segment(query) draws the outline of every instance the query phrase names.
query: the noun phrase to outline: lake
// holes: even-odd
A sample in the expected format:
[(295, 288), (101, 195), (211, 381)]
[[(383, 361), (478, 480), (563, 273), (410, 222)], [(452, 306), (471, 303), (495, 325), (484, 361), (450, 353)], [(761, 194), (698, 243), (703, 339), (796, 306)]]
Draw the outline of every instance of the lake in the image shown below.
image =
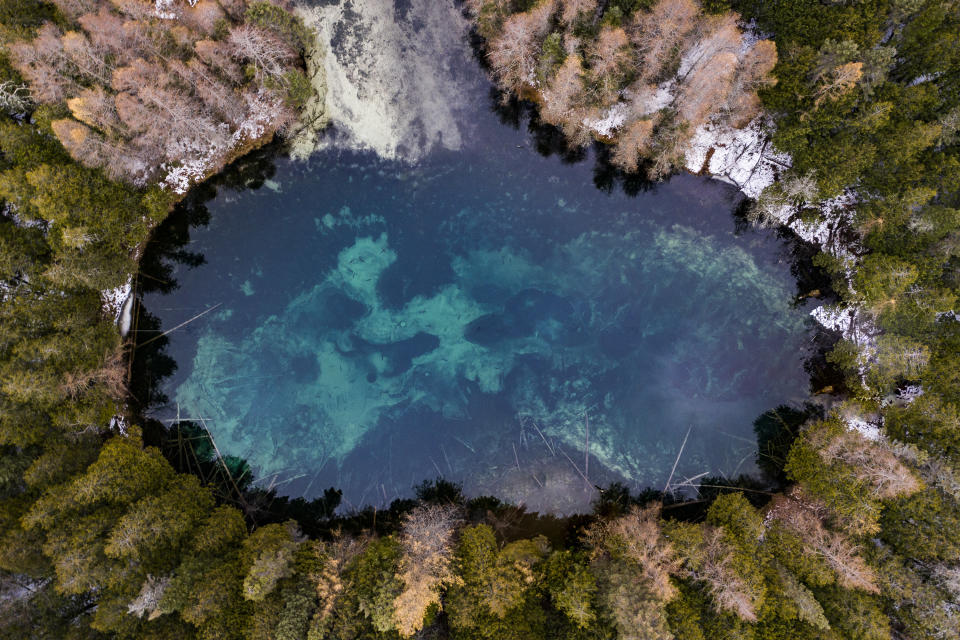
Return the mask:
[(634, 488), (677, 486), (701, 474), (732, 476), (756, 471), (753, 420), (778, 404), (802, 404), (810, 395), (803, 364), (813, 345), (809, 309), (797, 303), (789, 246), (772, 231), (746, 229), (734, 214), (742, 198), (733, 187), (705, 177), (678, 175), (658, 185), (620, 179), (595, 152), (562, 152), (555, 131), (526, 124), (526, 115), (478, 99), (469, 134), (458, 150), (436, 149), (413, 164), (332, 146), (302, 162), (273, 156), (270, 178), (247, 187), (221, 187), (215, 197), (184, 205), (205, 208), (210, 220), (191, 229), (184, 250), (204, 259), (167, 261), (176, 287), (144, 293), (142, 303), (166, 330), (191, 320), (168, 335), (165, 351), (177, 368), (159, 384), (166, 398), (146, 411), (158, 420), (203, 420), (222, 454), (246, 458), (261, 485), (311, 499), (331, 485), (344, 491), (344, 506), (379, 505), (410, 494), (414, 484), (439, 476), (462, 483), (468, 495), (489, 494), (539, 510), (565, 513), (586, 509), (600, 485), (619, 480)]

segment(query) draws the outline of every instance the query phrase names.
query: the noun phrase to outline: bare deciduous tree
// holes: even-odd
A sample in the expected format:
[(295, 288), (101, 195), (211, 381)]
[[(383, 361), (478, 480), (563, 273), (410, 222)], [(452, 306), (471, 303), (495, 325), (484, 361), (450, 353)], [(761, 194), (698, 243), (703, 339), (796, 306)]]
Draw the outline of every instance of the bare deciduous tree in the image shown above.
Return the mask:
[(318, 606), (313, 618), (314, 624), (319, 624), (324, 622), (334, 610), (337, 598), (343, 590), (345, 585), (341, 577), (343, 571), (350, 561), (362, 552), (368, 541), (368, 538), (344, 536), (338, 531), (334, 532), (334, 540), (324, 544), (318, 550), (322, 560), (320, 569), (310, 576), (312, 581), (316, 586), (316, 591), (318, 599)]
[(62, 36), (61, 41), (64, 53), (73, 64), (78, 74), (85, 80), (104, 84), (108, 83), (112, 69), (111, 65), (108, 61), (109, 51), (98, 48), (89, 40), (85, 33), (74, 31), (69, 31)]
[(72, 397), (76, 397), (80, 395), (95, 383), (103, 384), (113, 397), (121, 397), (126, 391), (126, 369), (124, 365), (124, 351), (121, 346), (105, 353), (99, 366), (91, 370), (66, 374), (61, 386), (61, 390)]
[(702, 568), (697, 576), (706, 582), (714, 598), (720, 607), (734, 613), (743, 619), (752, 622), (757, 621), (756, 597), (748, 585), (733, 567), (733, 549), (726, 543), (723, 529), (709, 526), (704, 533), (704, 543), (702, 551)]
[(409, 638), (421, 629), (427, 609), (440, 600), (440, 590), (443, 585), (452, 583), (454, 576), (451, 566), (453, 554), (453, 536), (460, 519), (458, 511), (455, 507), (440, 505), (425, 505), (416, 508), (405, 516), (401, 533), (401, 542), (403, 553), (400, 564), (400, 578), (403, 583), (403, 590), (394, 601), (394, 610), (398, 632)]
[(488, 58), (494, 73), (501, 82), (512, 91), (521, 92), (525, 87), (534, 85), (536, 65), (542, 40), (549, 33), (550, 19), (556, 7), (556, 0), (543, 0), (529, 11), (512, 15), (504, 23), (502, 31), (497, 39), (490, 43)]
[[(290, 110), (283, 105), (280, 96), (299, 55), (273, 30), (241, 22), (248, 1), (176, 0), (158, 4), (150, 0), (57, 0), (62, 11), (76, 21), (80, 29), (63, 33), (53, 24), (42, 25), (33, 41), (10, 46), (14, 64), (33, 88), (33, 96), (38, 102), (65, 103), (74, 118), (54, 122), (54, 132), (71, 154), (87, 166), (102, 166), (112, 175), (141, 185), (161, 171), (176, 172), (178, 164), (186, 167), (170, 185), (179, 190), (226, 160), (237, 146), (256, 137), (270, 135), (290, 120)], [(225, 42), (210, 39), (219, 23), (229, 16), (236, 20)], [(254, 78), (246, 77), (238, 62), (252, 69)], [(179, 19), (171, 22), (168, 14), (175, 9)]]
[(737, 25), (737, 14), (728, 13), (723, 15), (703, 17), (697, 21), (695, 29), (688, 33), (685, 41), (682, 46), (683, 52), (678, 73), (682, 80), (695, 71), (702, 65), (707, 63), (717, 56), (723, 54), (732, 54), (736, 57), (742, 45), (742, 36)]
[(158, 617), (162, 614), (160, 603), (170, 580), (169, 576), (158, 578), (148, 575), (142, 586), (139, 594), (128, 606), (127, 612), (140, 618), (147, 614), (147, 620), (152, 620)]
[(0, 83), (0, 107), (10, 113), (23, 113), (32, 103), (28, 85), (21, 84), (9, 80)]
[(636, 12), (630, 28), (631, 37), (643, 59), (639, 69), (642, 80), (654, 79), (659, 75), (682, 40), (694, 29), (700, 6), (693, 0), (661, 0), (648, 12)]
[(60, 39), (63, 33), (55, 26), (48, 23), (41, 27), (36, 38), (30, 43), (15, 43), (10, 48), (18, 69), (30, 85), (35, 98), (42, 102), (58, 102), (73, 91), (77, 84), (66, 73), (69, 62)]
[(814, 439), (819, 454), (827, 464), (837, 459), (847, 464), (858, 480), (870, 486), (874, 497), (878, 499), (887, 499), (914, 493), (921, 488), (920, 481), (906, 466), (902, 464), (888, 447), (881, 443), (870, 441), (857, 431), (849, 429), (826, 441)]
[(111, 11), (106, 7), (102, 7), (95, 13), (86, 13), (78, 17), (77, 20), (89, 38), (94, 50), (108, 52), (114, 57), (113, 64), (124, 64), (131, 52), (132, 48), (124, 30), (124, 19), (119, 15)]
[(97, 0), (51, 0), (64, 15), (72, 19), (77, 19), (80, 15), (94, 11), (97, 5)]
[(656, 598), (665, 602), (676, 596), (677, 590), (670, 581), (670, 576), (678, 571), (680, 563), (670, 542), (662, 536), (659, 519), (661, 505), (655, 502), (643, 508), (635, 507), (626, 515), (620, 517), (607, 524), (603, 533), (606, 538), (605, 545), (615, 547), (623, 556), (637, 563), (640, 567), (648, 587)]
[(210, 40), (201, 40), (196, 43), (194, 48), (198, 58), (214, 72), (222, 74), (234, 84), (239, 84), (242, 78), (242, 70), (233, 58), (231, 49), (228, 45), (220, 41)]
[(561, 0), (561, 17), (564, 22), (572, 25), (578, 17), (583, 14), (587, 14), (595, 12), (599, 4), (598, 0)]
[(583, 103), (583, 70), (579, 56), (572, 55), (567, 57), (547, 86), (541, 92), (544, 102), (541, 112), (543, 120), (561, 127), (573, 144), (586, 144), (589, 140), (589, 133), (583, 123), (589, 112)]
[(777, 53), (775, 44), (769, 40), (761, 40), (750, 48), (739, 64), (727, 104), (728, 118), (733, 127), (744, 126), (760, 112), (761, 104), (757, 92), (761, 88), (775, 84), (775, 78), (771, 73), (777, 62)]
[(859, 554), (859, 547), (852, 542), (844, 534), (826, 529), (824, 522), (828, 512), (825, 506), (805, 494), (798, 488), (793, 488), (788, 495), (778, 496), (771, 505), (769, 512), (770, 519), (781, 523), (794, 532), (805, 545), (805, 552), (817, 556), (824, 560), (837, 576), (839, 583), (846, 588), (858, 589), (874, 593), (878, 592), (876, 573)]
[(629, 172), (638, 170), (640, 158), (648, 155), (650, 147), (655, 121), (651, 119), (641, 119), (633, 122), (624, 128), (620, 133), (615, 143), (612, 159), (616, 165)]
[(116, 135), (120, 133), (123, 127), (117, 115), (113, 96), (98, 85), (81, 91), (76, 97), (68, 99), (66, 103), (75, 119), (107, 134)]
[(196, 33), (201, 33), (208, 36), (212, 35), (216, 28), (218, 21), (225, 18), (225, 13), (217, 3), (211, 0), (200, 0), (188, 7), (184, 7), (180, 20)]
[(594, 102), (603, 105), (611, 104), (617, 100), (620, 88), (632, 65), (633, 55), (626, 32), (622, 29), (607, 26), (601, 30), (588, 54), (591, 79), (587, 86), (594, 95)]
[(715, 110), (717, 105), (725, 103), (733, 86), (733, 80), (737, 65), (736, 55), (729, 52), (722, 52), (695, 67), (684, 84), (678, 99), (680, 116), (694, 128), (705, 122), (710, 114)]
[(233, 48), (233, 58), (252, 64), (258, 74), (262, 74), (275, 80), (282, 80), (284, 74), (295, 57), (295, 52), (291, 50), (289, 46), (278, 37), (266, 30), (246, 23), (232, 28), (227, 41)]

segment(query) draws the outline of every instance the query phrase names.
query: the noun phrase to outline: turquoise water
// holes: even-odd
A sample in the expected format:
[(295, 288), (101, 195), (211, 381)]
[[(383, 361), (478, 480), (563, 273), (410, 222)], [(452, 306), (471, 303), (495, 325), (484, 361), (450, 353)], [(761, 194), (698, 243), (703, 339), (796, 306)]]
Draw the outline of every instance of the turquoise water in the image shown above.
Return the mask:
[(179, 366), (162, 384), (168, 401), (151, 411), (159, 419), (203, 418), (222, 453), (246, 457), (260, 482), (292, 495), (314, 496), (330, 485), (344, 490), (345, 505), (378, 504), (409, 494), (412, 484), (440, 475), (464, 483), (467, 493), (492, 493), (540, 509), (566, 511), (586, 506), (595, 485), (618, 479), (636, 487), (664, 487), (686, 433), (690, 434), (672, 483), (703, 473), (732, 475), (755, 470), (752, 421), (769, 407), (806, 400), (808, 382), (802, 366), (812, 336), (806, 310), (793, 307), (795, 288), (785, 247), (771, 232), (735, 232), (736, 190), (716, 181), (683, 175), (632, 196), (615, 186), (606, 191), (592, 161), (569, 164), (534, 152), (531, 134), (502, 125), (489, 116), (467, 149), (434, 154), (413, 168), (352, 152), (323, 151), (305, 164), (278, 158), (276, 174), (259, 189), (228, 190), (206, 203), (210, 224), (192, 229), (189, 251), (204, 255), (202, 266), (172, 265), (176, 290), (146, 295), (144, 304), (168, 329), (212, 307), (212, 311), (170, 334), (167, 352)]

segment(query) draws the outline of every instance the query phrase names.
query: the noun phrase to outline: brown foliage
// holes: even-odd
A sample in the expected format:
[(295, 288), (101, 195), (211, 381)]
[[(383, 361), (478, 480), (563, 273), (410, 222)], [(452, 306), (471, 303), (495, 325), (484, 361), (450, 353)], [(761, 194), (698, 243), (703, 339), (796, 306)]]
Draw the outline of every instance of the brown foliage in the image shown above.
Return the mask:
[[(271, 135), (291, 114), (280, 106), (276, 87), (284, 87), (299, 55), (270, 30), (247, 24), (233, 24), (225, 41), (212, 40), (217, 25), (228, 16), (242, 16), (247, 0), (230, 3), (200, 0), (193, 6), (186, 2), (176, 2), (177, 19), (159, 18), (154, 2), (146, 0), (57, 0), (62, 11), (74, 19), (81, 29), (62, 33), (52, 24), (43, 25), (34, 41), (11, 45), (13, 62), (32, 86), (32, 95), (38, 102), (65, 103), (75, 120), (55, 122), (54, 132), (74, 158), (89, 166), (102, 166), (114, 177), (138, 183), (156, 177), (163, 167), (181, 164), (212, 169), (251, 136)], [(241, 64), (253, 70), (253, 81), (244, 75)]]
[(65, 16), (71, 19), (75, 19), (82, 14), (94, 11), (97, 4), (96, 0), (51, 0), (60, 10)]
[(335, 531), (333, 541), (316, 545), (315, 551), (321, 560), (320, 568), (309, 576), (315, 585), (318, 602), (318, 606), (313, 618), (313, 624), (318, 625), (323, 623), (333, 611), (338, 597), (343, 590), (345, 585), (341, 577), (342, 573), (351, 560), (361, 553), (369, 540), (362, 537), (358, 538), (341, 535), (340, 531)]
[(641, 119), (633, 122), (624, 128), (620, 133), (615, 143), (612, 158), (614, 164), (628, 172), (634, 172), (638, 169), (640, 158), (648, 154), (654, 127), (654, 121), (650, 119)]
[(643, 508), (635, 507), (627, 514), (609, 522), (596, 524), (586, 535), (596, 551), (602, 549), (617, 559), (627, 559), (639, 566), (645, 584), (655, 598), (662, 601), (667, 601), (675, 597), (677, 592), (670, 580), (670, 576), (678, 571), (680, 563), (670, 542), (662, 536), (659, 518), (661, 505), (657, 502)]
[(550, 18), (556, 8), (556, 0), (543, 0), (529, 11), (512, 15), (505, 21), (499, 37), (489, 43), (488, 59), (495, 74), (500, 82), (512, 91), (519, 92), (533, 83), (536, 66), (536, 59), (539, 54), (542, 41), (549, 32)]
[(824, 523), (827, 513), (826, 507), (803, 493), (799, 488), (795, 488), (787, 495), (780, 495), (775, 498), (770, 508), (769, 515), (772, 520), (779, 522), (795, 533), (805, 546), (804, 552), (822, 558), (835, 573), (840, 584), (847, 588), (858, 589), (874, 593), (879, 592), (875, 571), (859, 555), (859, 547), (848, 539), (844, 534), (826, 529)]
[(683, 88), (679, 101), (679, 115), (693, 127), (704, 123), (717, 105), (725, 103), (731, 92), (737, 61), (735, 53), (723, 52), (716, 55), (704, 63), (697, 65)]
[(586, 14), (595, 13), (599, 3), (598, 0), (561, 0), (561, 16), (563, 21), (571, 26), (581, 14)]
[(89, 38), (94, 48), (99, 51), (107, 52), (124, 60), (131, 50), (131, 44), (128, 40), (123, 28), (124, 18), (102, 6), (96, 13), (87, 13), (78, 17), (78, 21)]
[(97, 167), (104, 163), (104, 156), (103, 151), (104, 143), (100, 136), (88, 126), (75, 120), (67, 118), (53, 121), (50, 126), (60, 142), (71, 155), (88, 167)]
[(858, 481), (868, 484), (872, 489), (872, 496), (878, 499), (887, 499), (912, 494), (922, 488), (919, 479), (904, 465), (896, 457), (889, 447), (882, 443), (870, 441), (859, 432), (852, 429), (848, 429), (829, 439), (818, 436), (829, 432), (823, 430), (811, 439), (811, 444), (816, 447), (824, 462), (828, 463), (838, 460), (849, 466)]
[(17, 43), (10, 46), (15, 65), (30, 85), (33, 97), (40, 102), (56, 102), (61, 100), (68, 94), (75, 90), (76, 82), (66, 74), (69, 62), (60, 39), (63, 33), (55, 26), (49, 23), (41, 27), (36, 38), (30, 43)]
[(816, 93), (815, 105), (819, 106), (824, 100), (835, 100), (844, 95), (855, 86), (862, 76), (862, 62), (852, 62), (837, 66), (828, 74), (823, 83), (818, 89)]
[[(698, 0), (659, 0), (648, 10), (637, 10), (625, 28), (603, 25), (593, 39), (582, 43), (573, 35), (571, 22), (599, 6), (596, 0), (543, 0), (528, 12), (515, 13), (497, 26), (489, 40), (489, 57), (496, 79), (507, 89), (522, 95), (535, 90), (541, 99), (541, 114), (545, 121), (561, 127), (572, 144), (583, 145), (599, 134), (616, 145), (612, 160), (627, 171), (637, 171), (642, 156), (651, 160), (650, 178), (661, 178), (682, 162), (691, 136), (698, 126), (711, 122), (742, 127), (760, 111), (759, 89), (773, 82), (771, 72), (778, 59), (773, 41), (760, 41), (747, 49), (734, 12), (715, 16), (702, 12)], [(559, 9), (566, 59), (545, 86), (536, 74), (545, 36), (557, 23), (550, 18)], [(616, 124), (616, 134), (608, 128), (594, 130), (595, 123), (606, 120), (614, 107), (627, 116)], [(476, 11), (491, 10), (491, 2), (477, 2)]]
[(660, 0), (648, 13), (640, 11), (636, 13), (630, 28), (631, 37), (641, 57), (640, 73), (643, 80), (655, 79), (661, 72), (680, 43), (696, 26), (696, 19), (699, 13), (699, 5), (693, 0)]
[(704, 533), (704, 545), (702, 551), (702, 569), (697, 576), (707, 583), (709, 590), (720, 607), (736, 614), (743, 619), (752, 622), (757, 620), (756, 607), (751, 589), (733, 567), (733, 550), (726, 541), (722, 528), (707, 527)]
[(737, 127), (744, 126), (761, 111), (761, 103), (756, 91), (760, 88), (774, 84), (776, 80), (771, 73), (777, 62), (777, 52), (775, 44), (769, 40), (763, 40), (758, 42), (751, 48), (740, 62), (727, 105), (728, 117), (732, 126)]
[(582, 123), (590, 111), (583, 105), (583, 70), (579, 56), (569, 55), (551, 80), (548, 86), (542, 90), (543, 103), (541, 114), (545, 121), (561, 127), (574, 144), (585, 144), (589, 139), (589, 134)]
[(218, 21), (226, 17), (224, 12), (218, 4), (210, 0), (199, 0), (193, 7), (184, 7), (180, 20), (194, 32), (207, 35), (213, 34)]
[(400, 566), (400, 578), (405, 586), (393, 603), (398, 632), (409, 638), (421, 629), (427, 609), (433, 604), (439, 603), (441, 586), (453, 583), (454, 576), (451, 566), (453, 554), (453, 536), (460, 519), (457, 508), (440, 505), (425, 505), (418, 507), (405, 516), (401, 533), (402, 556)]
[(600, 32), (594, 44), (591, 48), (589, 59), (594, 74), (604, 75), (619, 72), (621, 68), (627, 64), (631, 58), (629, 47), (629, 40), (623, 28), (606, 26)]
[(119, 346), (114, 349), (105, 353), (98, 368), (88, 371), (70, 372), (65, 375), (60, 389), (66, 394), (72, 397), (77, 397), (94, 384), (102, 385), (103, 389), (113, 398), (122, 398), (126, 393), (126, 377), (125, 354), (123, 347)]
[(729, 13), (724, 15), (704, 17), (698, 21), (694, 30), (688, 34), (686, 40), (683, 44), (683, 52), (679, 74), (682, 79), (689, 75), (702, 65), (709, 63), (715, 57), (722, 54), (732, 54), (736, 57), (742, 45), (742, 37), (737, 24), (737, 14)]
[(117, 115), (113, 97), (99, 86), (82, 90), (77, 97), (65, 101), (74, 118), (83, 123), (107, 133), (119, 133), (122, 126)]
[(215, 74), (219, 73), (226, 77), (233, 84), (239, 84), (242, 79), (242, 70), (233, 58), (233, 51), (227, 43), (211, 40), (201, 40), (196, 43), (194, 48), (198, 58), (203, 63)]
[(655, 180), (663, 178), (672, 170), (674, 166), (682, 161), (691, 132), (679, 123), (674, 122), (658, 128), (654, 143), (651, 148), (651, 164), (648, 174), (650, 178)]
[(593, 103), (607, 105), (616, 101), (624, 80), (633, 63), (633, 53), (626, 33), (622, 28), (607, 27), (603, 28), (589, 50), (588, 57), (590, 68), (590, 80), (587, 85), (593, 95)]

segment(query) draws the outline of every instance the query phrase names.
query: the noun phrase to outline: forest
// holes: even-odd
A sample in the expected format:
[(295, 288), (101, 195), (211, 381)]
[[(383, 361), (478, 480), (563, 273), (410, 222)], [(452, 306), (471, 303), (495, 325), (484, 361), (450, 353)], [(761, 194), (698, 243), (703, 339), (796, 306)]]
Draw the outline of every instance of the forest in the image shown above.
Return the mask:
[[(690, 503), (653, 489), (636, 496), (616, 484), (601, 490), (592, 512), (562, 519), (532, 514), (491, 497), (464, 498), (458, 486), (439, 478), (418, 485), (415, 498), (344, 514), (335, 487), (316, 500), (290, 499), (235, 478), (240, 461), (219, 455), (203, 425), (133, 424), (127, 414), (130, 353), (100, 295), (135, 274), (146, 239), (188, 189), (256, 147), (292, 129), (311, 90), (303, 72), (310, 33), (285, 2), (235, 0), (0, 0), (0, 522), (0, 636), (6, 638), (489, 639), (775, 639), (872, 640), (960, 638), (960, 324), (955, 308), (960, 284), (960, 3), (956, 0), (641, 0), (468, 0), (483, 54), (504, 93), (528, 100), (575, 145), (608, 144), (621, 169), (661, 177), (680, 165), (682, 149), (694, 130), (708, 122), (734, 127), (763, 116), (774, 146), (793, 160), (747, 214), (756, 224), (778, 224), (784, 213), (816, 225), (826, 201), (846, 196), (845, 252), (823, 250), (814, 260), (830, 277), (845, 319), (827, 358), (840, 373), (827, 413), (781, 407), (757, 419), (761, 479), (703, 480), (700, 498)], [(615, 126), (597, 127), (613, 108), (623, 112)]]

